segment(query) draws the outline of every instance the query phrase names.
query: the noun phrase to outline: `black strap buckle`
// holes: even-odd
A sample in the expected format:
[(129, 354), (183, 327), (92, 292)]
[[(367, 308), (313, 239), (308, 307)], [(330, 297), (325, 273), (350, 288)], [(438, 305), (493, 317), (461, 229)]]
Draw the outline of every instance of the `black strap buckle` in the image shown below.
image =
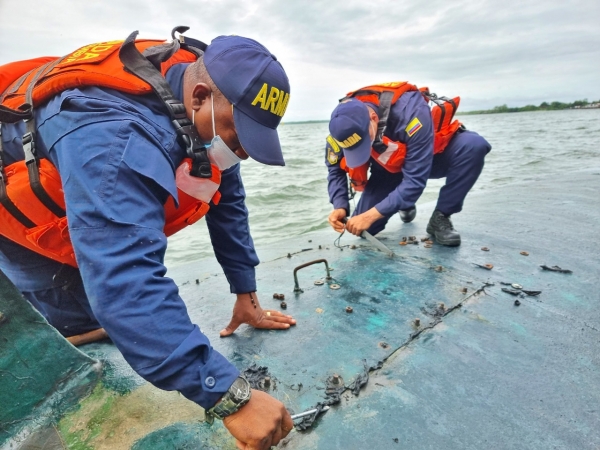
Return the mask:
[(37, 158), (35, 144), (35, 132), (28, 132), (23, 135), (22, 140), (23, 150), (25, 154), (25, 160), (27, 166), (33, 163), (37, 162)]
[(192, 159), (192, 167), (189, 173), (193, 176), (201, 178), (212, 178), (212, 167), (205, 147), (194, 125), (192, 124), (182, 125), (178, 120), (173, 120), (172, 122), (183, 145), (185, 146), (187, 155)]

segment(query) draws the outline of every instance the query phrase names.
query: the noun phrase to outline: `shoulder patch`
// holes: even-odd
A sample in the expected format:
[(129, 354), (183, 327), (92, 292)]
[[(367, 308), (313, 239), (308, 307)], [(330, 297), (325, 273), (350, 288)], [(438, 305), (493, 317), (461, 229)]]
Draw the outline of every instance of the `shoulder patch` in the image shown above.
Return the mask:
[(422, 124), (421, 123), (417, 117), (414, 118), (414, 119), (410, 121), (410, 122), (405, 129), (405, 130), (409, 137), (411, 137), (416, 133), (422, 128)]
[(338, 162), (339, 158), (339, 154), (341, 150), (338, 144), (330, 134), (327, 138), (327, 144), (326, 148), (327, 154), (326, 156), (329, 164), (334, 165)]

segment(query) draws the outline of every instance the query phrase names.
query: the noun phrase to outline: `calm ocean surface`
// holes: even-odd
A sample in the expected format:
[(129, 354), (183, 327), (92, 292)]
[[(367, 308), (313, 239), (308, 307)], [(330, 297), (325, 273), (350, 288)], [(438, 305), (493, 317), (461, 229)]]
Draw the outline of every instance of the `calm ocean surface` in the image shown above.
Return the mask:
[[(600, 168), (600, 109), (593, 109), (463, 116), (458, 117), (468, 128), (484, 136), (492, 144), (492, 150), (486, 159), (486, 166), (472, 192), (496, 189), (514, 182), (535, 179), (541, 175), (554, 174), (558, 177), (565, 172), (588, 168)], [(250, 213), (251, 232), (260, 258), (260, 249), (285, 239), (328, 227), (327, 217), (331, 210), (327, 195), (326, 168), (324, 162), (324, 143), (328, 132), (327, 123), (283, 124), (278, 128), (286, 163), (285, 167), (264, 166), (251, 160), (242, 162), (242, 173), (247, 195), (246, 203)], [(212, 248), (204, 219), (169, 238), (169, 246), (166, 256), (167, 268), (213, 255)], [(444, 180), (430, 180), (418, 204), (434, 201)]]

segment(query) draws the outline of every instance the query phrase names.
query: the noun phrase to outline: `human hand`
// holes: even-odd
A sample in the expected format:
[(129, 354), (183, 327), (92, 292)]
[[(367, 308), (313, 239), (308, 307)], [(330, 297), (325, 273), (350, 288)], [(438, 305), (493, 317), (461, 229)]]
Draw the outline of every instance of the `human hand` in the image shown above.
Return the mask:
[(376, 221), (385, 217), (379, 213), (375, 207), (373, 207), (367, 211), (351, 218), (346, 222), (346, 230), (352, 234), (357, 236), (361, 236), (362, 232), (366, 230)]
[(223, 419), (223, 424), (236, 439), (236, 446), (241, 450), (268, 450), (273, 446), (277, 445), (281, 439), (285, 438), (293, 428), (293, 422), (290, 415), (283, 404), (278, 400), (261, 391), (253, 389), (250, 401), (236, 412)]
[(237, 298), (230, 323), (220, 333), (221, 338), (233, 334), (238, 327), (242, 324), (247, 324), (260, 329), (287, 329), (292, 325), (296, 325), (296, 321), (291, 315), (285, 315), (279, 311), (273, 310), (263, 310), (260, 305), (256, 293), (245, 293), (241, 294), (237, 294)]
[(342, 233), (344, 230), (344, 226), (343, 219), (345, 219), (347, 215), (345, 208), (339, 208), (332, 211), (328, 217), (328, 221), (332, 228), (339, 233)]

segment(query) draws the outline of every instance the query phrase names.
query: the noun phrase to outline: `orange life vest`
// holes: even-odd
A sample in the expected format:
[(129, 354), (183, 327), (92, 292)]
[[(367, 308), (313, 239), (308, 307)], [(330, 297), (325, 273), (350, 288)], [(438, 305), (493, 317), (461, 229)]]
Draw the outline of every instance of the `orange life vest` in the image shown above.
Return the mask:
[[(390, 108), (405, 92), (420, 91), (425, 102), (433, 101), (434, 105), (431, 110), (434, 133), (434, 154), (443, 152), (453, 136), (462, 124), (453, 118), (460, 101), (459, 97), (452, 99), (442, 97), (438, 98), (435, 94), (431, 94), (427, 88), (418, 88), (406, 81), (385, 83), (365, 87), (358, 90), (349, 92), (343, 100), (350, 98), (355, 98), (363, 102), (372, 103), (379, 107), (379, 121), (376, 138), (371, 150), (371, 157), (389, 172), (398, 174), (402, 169), (406, 156), (406, 144), (398, 141), (394, 141), (383, 135), (386, 127)], [(349, 174), (351, 184), (354, 190), (363, 192), (368, 180), (368, 172), (370, 161), (357, 168), (348, 167), (344, 157), (340, 162), (340, 167)]]
[[(76, 267), (77, 263), (69, 236), (65, 211), (66, 206), (59, 173), (47, 159), (40, 159), (37, 163), (37, 172), (32, 174), (31, 166), (23, 160), (2, 168), (2, 150), (0, 141), (0, 234), (24, 247), (56, 261)], [(64, 90), (85, 86), (96, 86), (110, 88), (131, 94), (140, 95), (152, 93), (152, 87), (140, 78), (124, 69), (119, 57), (118, 51), (124, 41), (109, 41), (85, 46), (62, 58), (46, 57), (12, 63), (0, 67), (0, 113), (8, 111), (24, 111), (29, 106), (38, 106)], [(165, 204), (165, 223), (164, 232), (168, 236), (197, 221), (208, 212), (210, 200), (216, 205), (221, 197), (218, 191), (222, 175), (216, 166), (212, 164), (212, 177), (200, 179), (205, 193), (203, 201), (190, 196), (178, 189), (178, 208), (173, 197), (169, 197)], [(193, 62), (197, 60), (197, 54), (181, 48), (159, 66), (163, 77), (169, 68), (180, 62)], [(134, 44), (140, 52), (161, 45), (165, 41), (149, 40), (137, 40)], [(50, 199), (41, 199), (34, 189), (36, 182)], [(191, 159), (186, 158), (182, 164), (191, 164)]]

